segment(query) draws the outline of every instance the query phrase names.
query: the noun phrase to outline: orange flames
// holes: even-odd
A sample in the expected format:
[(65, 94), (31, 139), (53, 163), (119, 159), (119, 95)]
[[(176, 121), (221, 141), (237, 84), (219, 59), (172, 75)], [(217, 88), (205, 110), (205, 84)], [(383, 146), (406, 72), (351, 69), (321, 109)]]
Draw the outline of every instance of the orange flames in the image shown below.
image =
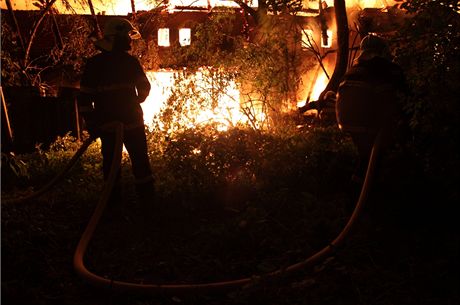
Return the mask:
[[(246, 124), (247, 118), (242, 111), (240, 104), (240, 93), (236, 82), (229, 82), (228, 86), (222, 90), (216, 105), (198, 109), (195, 113), (189, 115), (193, 115), (193, 120), (184, 116), (179, 123), (183, 127), (191, 127), (202, 124), (212, 123), (218, 126), (218, 129), (222, 131), (238, 124)], [(153, 121), (156, 115), (160, 114), (172, 92), (175, 85), (175, 74), (177, 71), (166, 70), (168, 71), (152, 71), (146, 72), (152, 86), (150, 94), (142, 106), (144, 113), (144, 121), (151, 129), (154, 126)], [(213, 90), (212, 85), (209, 81), (206, 71), (201, 70), (194, 74), (189, 76), (188, 80), (193, 81), (196, 87), (201, 89), (197, 92), (196, 99), (204, 100), (213, 98), (207, 94)], [(193, 97), (185, 103), (196, 103)], [(207, 105), (211, 105), (210, 101)]]
[[(201, 88), (192, 96), (186, 97), (184, 103), (190, 105), (198, 103), (198, 100), (208, 100), (204, 103), (207, 107), (189, 107), (186, 109), (194, 109), (192, 113), (188, 113), (184, 116), (180, 116), (176, 123), (181, 126), (189, 128), (203, 124), (213, 124), (218, 130), (223, 131), (227, 130), (231, 127), (239, 125), (248, 125), (251, 123), (253, 128), (261, 128), (267, 120), (267, 115), (264, 113), (262, 105), (258, 105), (256, 97), (249, 97), (243, 98), (240, 93), (240, 86), (233, 81), (229, 82), (226, 88), (220, 89), (221, 93), (218, 96), (217, 105), (212, 106), (211, 99), (213, 98), (210, 93), (214, 90), (207, 71), (203, 69), (194, 74), (189, 75), (187, 81), (193, 81), (195, 88)], [(179, 73), (178, 71), (168, 70), (160, 71), (148, 71), (147, 75), (151, 84), (151, 90), (150, 94), (142, 105), (144, 116), (144, 121), (151, 130), (156, 126), (163, 128), (161, 122), (154, 122), (165, 108), (173, 90), (177, 90), (180, 85), (184, 86), (184, 83), (177, 85), (175, 81), (175, 74)], [(317, 100), (329, 81), (326, 75), (323, 71), (318, 71), (314, 78), (309, 78), (305, 84), (303, 92), (308, 90), (308, 94), (304, 94), (297, 105), (299, 107), (304, 105), (307, 99), (311, 101)]]
[(325, 73), (321, 73), (318, 77), (314, 83), (310, 97), (310, 100), (313, 101), (318, 100), (319, 97), (322, 92), (325, 88), (328, 82), (328, 79)]
[[(125, 0), (106, 0), (102, 1), (94, 0), (93, 2), (96, 13), (104, 13), (108, 15), (126, 15), (132, 12), (131, 1)], [(222, 0), (195, 0), (169, 0), (169, 7), (172, 8), (175, 6), (208, 7), (208, 3), (211, 7), (218, 6), (226, 6), (237, 7), (236, 3), (232, 1)], [(393, 0), (354, 0), (350, 1), (346, 0), (347, 7), (357, 6), (361, 8), (384, 8), (384, 7), (393, 5), (397, 2)], [(135, 0), (134, 2), (136, 11), (145, 10), (151, 10), (157, 6), (154, 1), (148, 0)], [(31, 3), (34, 1), (24, 0), (14, 0), (13, 3), (14, 8), (20, 10), (33, 10), (38, 8)], [(81, 14), (89, 14), (89, 8), (77, 5), (73, 5), (74, 12)], [(318, 1), (308, 1), (307, 3), (303, 2), (306, 8), (310, 8), (317, 9), (318, 5)], [(57, 1), (55, 5), (58, 10), (63, 13), (72, 13), (72, 11), (67, 11), (60, 1)], [(4, 10), (6, 7), (6, 0), (0, 0), (0, 5)], [(252, 7), (257, 7), (258, 3), (258, 0), (252, 0)], [(333, 0), (326, 0), (327, 6), (333, 6)]]

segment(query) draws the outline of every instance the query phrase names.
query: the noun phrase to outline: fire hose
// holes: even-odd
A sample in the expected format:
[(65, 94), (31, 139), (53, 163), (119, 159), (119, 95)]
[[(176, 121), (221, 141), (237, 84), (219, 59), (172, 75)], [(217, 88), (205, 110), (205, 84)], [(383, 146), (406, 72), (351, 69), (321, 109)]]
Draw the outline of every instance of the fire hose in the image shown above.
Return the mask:
[(94, 140), (94, 137), (90, 137), (84, 141), (82, 145), (74, 155), (65, 167), (50, 181), (40, 189), (28, 195), (22, 196), (16, 198), (10, 199), (3, 199), (1, 204), (14, 204), (34, 199), (40, 196), (49, 190), (65, 176), (76, 163), (83, 154)]
[[(73, 257), (73, 265), (76, 272), (83, 280), (96, 287), (118, 291), (145, 294), (157, 294), (176, 295), (189, 293), (226, 291), (257, 283), (261, 278), (266, 280), (286, 277), (316, 264), (335, 252), (343, 243), (358, 219), (367, 200), (374, 176), (375, 168), (381, 144), (381, 133), (379, 133), (374, 142), (365, 177), (356, 206), (345, 226), (335, 238), (324, 247), (304, 260), (286, 267), (261, 275), (225, 281), (202, 283), (178, 284), (143, 284), (109, 279), (93, 273), (87, 269), (84, 263), (84, 255), (106, 206), (111, 192), (114, 186), (119, 168), (121, 163), (123, 143), (123, 125), (119, 123), (114, 126), (116, 135), (115, 151), (109, 174), (93, 214), (80, 239)], [(5, 203), (18, 202), (35, 198), (47, 191), (54, 185), (67, 173), (86, 150), (95, 138), (88, 138), (62, 171), (46, 185), (38, 191), (30, 195), (7, 201)]]
[(73, 260), (74, 268), (80, 277), (93, 286), (116, 291), (143, 294), (154, 294), (171, 295), (226, 291), (249, 285), (255, 283), (260, 279), (274, 279), (288, 276), (312, 266), (321, 261), (334, 252), (346, 239), (359, 216), (368, 197), (374, 174), (381, 141), (381, 133), (377, 136), (373, 146), (364, 181), (359, 198), (353, 212), (345, 226), (335, 239), (323, 248), (304, 260), (291, 265), (260, 276), (249, 277), (226, 281), (202, 283), (178, 284), (143, 284), (109, 279), (93, 273), (86, 268), (83, 261), (86, 250), (105, 207), (106, 207), (109, 195), (114, 185), (116, 176), (120, 162), (122, 150), (122, 139), (123, 129), (121, 125), (116, 130), (117, 136), (116, 149), (108, 180), (106, 182), (100, 199), (95, 211), (88, 224), (78, 244)]

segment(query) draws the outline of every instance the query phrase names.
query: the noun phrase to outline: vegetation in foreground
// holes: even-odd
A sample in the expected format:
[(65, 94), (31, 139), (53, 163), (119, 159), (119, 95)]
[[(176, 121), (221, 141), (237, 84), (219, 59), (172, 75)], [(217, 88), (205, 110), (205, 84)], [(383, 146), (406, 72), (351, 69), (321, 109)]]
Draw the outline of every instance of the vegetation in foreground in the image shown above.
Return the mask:
[[(208, 282), (260, 275), (302, 260), (326, 245), (341, 229), (349, 216), (359, 188), (350, 182), (355, 160), (355, 152), (348, 138), (333, 128), (312, 128), (287, 135), (235, 129), (220, 133), (206, 129), (185, 131), (166, 141), (158, 142), (158, 135), (151, 134), (151, 160), (155, 170), (159, 215), (144, 217), (136, 204), (128, 158), (123, 163), (124, 192), (122, 205), (118, 207), (109, 206), (99, 225), (86, 257), (88, 269), (108, 278), (147, 283), (185, 283)], [(189, 304), (356, 304), (452, 304), (459, 300), (454, 258), (458, 255), (458, 236), (454, 235), (452, 217), (436, 209), (433, 203), (436, 193), (427, 187), (431, 181), (421, 175), (416, 164), (396, 149), (386, 156), (384, 169), (381, 173), (366, 211), (345, 247), (323, 263), (288, 280), (264, 282), (226, 294), (190, 296), (162, 296), (151, 298), (96, 291), (80, 280), (71, 268), (73, 252), (97, 201), (102, 184), (98, 143), (94, 143), (68, 176), (54, 190), (35, 200), (15, 205), (2, 205), (2, 293), (4, 301), (19, 304), (170, 304), (183, 302)], [(2, 198), (18, 196), (27, 188), (43, 185), (68, 161), (79, 145), (74, 138), (64, 137), (55, 142), (48, 150), (14, 157), (9, 164), (17, 170), (9, 172), (2, 169)]]

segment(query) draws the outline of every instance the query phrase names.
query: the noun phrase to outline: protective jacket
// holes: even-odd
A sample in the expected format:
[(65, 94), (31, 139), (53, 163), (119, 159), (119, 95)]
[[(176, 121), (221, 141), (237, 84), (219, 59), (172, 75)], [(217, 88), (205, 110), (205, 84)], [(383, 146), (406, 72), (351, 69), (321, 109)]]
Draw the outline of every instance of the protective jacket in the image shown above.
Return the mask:
[(343, 82), (339, 85), (336, 107), (337, 122), (342, 130), (350, 134), (359, 155), (358, 165), (353, 177), (360, 181), (364, 179), (370, 154), (377, 134), (381, 131), (381, 149), (385, 149), (391, 146), (397, 136), (402, 107), (399, 95), (406, 91), (404, 75), (400, 67), (384, 57), (375, 57), (368, 59), (362, 59), (345, 74)]
[(338, 90), (338, 98), (336, 106), (337, 119), (339, 126), (346, 131), (351, 131), (375, 133), (381, 128), (394, 124), (400, 111), (400, 102), (397, 94), (405, 91), (405, 82), (404, 75), (400, 67), (389, 60), (381, 57), (375, 57), (369, 60), (364, 60), (360, 61), (347, 72)]
[(80, 82), (81, 92), (79, 100), (81, 111), (88, 123), (93, 124), (102, 125), (107, 122), (118, 121), (128, 125), (143, 125), (143, 113), (140, 103), (144, 102), (150, 91), (150, 84), (138, 60), (126, 52), (120, 51), (108, 52), (104, 51), (88, 60)]

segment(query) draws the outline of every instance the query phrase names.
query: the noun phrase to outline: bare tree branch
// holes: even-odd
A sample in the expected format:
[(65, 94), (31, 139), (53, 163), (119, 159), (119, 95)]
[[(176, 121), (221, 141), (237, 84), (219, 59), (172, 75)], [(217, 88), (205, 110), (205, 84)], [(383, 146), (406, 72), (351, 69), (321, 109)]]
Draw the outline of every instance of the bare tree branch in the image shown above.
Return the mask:
[(30, 38), (27, 47), (25, 54), (24, 62), (24, 66), (27, 66), (29, 59), (30, 55), (30, 51), (39, 27), (47, 13), (52, 7), (56, 1), (57, 0), (51, 0), (51, 1), (47, 3), (43, 10), (42, 9), (40, 17), (38, 20), (35, 24)]

